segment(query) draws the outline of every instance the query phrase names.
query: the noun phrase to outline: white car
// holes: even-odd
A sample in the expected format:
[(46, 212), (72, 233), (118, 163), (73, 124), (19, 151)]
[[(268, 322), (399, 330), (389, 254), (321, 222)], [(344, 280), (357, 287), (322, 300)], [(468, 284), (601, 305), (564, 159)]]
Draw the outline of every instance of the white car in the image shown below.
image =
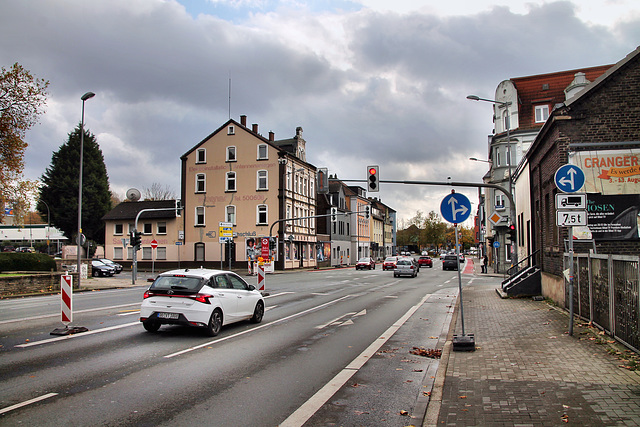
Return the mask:
[(230, 271), (201, 269), (184, 269), (168, 271), (159, 275), (145, 293), (140, 312), (140, 320), (147, 331), (156, 333), (161, 325), (167, 324), (191, 326), (204, 328), (209, 336), (216, 336), (224, 325), (246, 320), (258, 323), (262, 321), (265, 309), (263, 295), (252, 285), (247, 284), (241, 277)]

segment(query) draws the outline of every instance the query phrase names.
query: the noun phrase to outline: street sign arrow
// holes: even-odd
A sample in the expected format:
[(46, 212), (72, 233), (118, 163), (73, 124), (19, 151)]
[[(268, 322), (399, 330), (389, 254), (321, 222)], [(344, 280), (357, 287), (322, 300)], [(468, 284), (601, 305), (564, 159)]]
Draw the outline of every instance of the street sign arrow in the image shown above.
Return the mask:
[(457, 224), (465, 221), (469, 217), (471, 209), (470, 202), (467, 197), (459, 193), (451, 193), (444, 198), (441, 203), (441, 214), (446, 221)]
[(577, 166), (569, 164), (565, 164), (558, 169), (555, 174), (555, 182), (558, 189), (566, 193), (571, 193), (579, 191), (583, 186), (585, 182), (585, 176), (582, 170)]

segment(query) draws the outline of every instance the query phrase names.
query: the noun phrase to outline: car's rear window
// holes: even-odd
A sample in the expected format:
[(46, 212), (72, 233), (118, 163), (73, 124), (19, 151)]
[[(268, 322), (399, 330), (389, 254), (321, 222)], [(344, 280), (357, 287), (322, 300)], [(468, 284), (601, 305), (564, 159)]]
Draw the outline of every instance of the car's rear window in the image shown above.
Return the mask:
[(457, 257), (455, 255), (447, 255), (446, 257), (445, 255), (445, 260), (455, 260), (453, 261), (457, 260)]
[(200, 290), (204, 283), (202, 279), (197, 277), (177, 276), (159, 276), (153, 283), (150, 289), (153, 290), (186, 290), (196, 292)]
[(385, 259), (385, 262), (392, 262), (397, 260), (397, 258), (395, 257), (389, 257)]
[(409, 260), (399, 260), (397, 263), (397, 265), (410, 265), (413, 263)]

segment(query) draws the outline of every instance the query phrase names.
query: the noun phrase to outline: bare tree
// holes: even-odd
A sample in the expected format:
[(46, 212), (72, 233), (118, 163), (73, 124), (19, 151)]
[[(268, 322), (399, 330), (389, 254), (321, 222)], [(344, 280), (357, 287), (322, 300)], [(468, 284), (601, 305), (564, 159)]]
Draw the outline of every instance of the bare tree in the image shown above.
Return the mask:
[(176, 195), (174, 191), (167, 185), (164, 186), (159, 183), (152, 183), (151, 187), (143, 189), (143, 199), (148, 201), (157, 200), (171, 200), (176, 199)]

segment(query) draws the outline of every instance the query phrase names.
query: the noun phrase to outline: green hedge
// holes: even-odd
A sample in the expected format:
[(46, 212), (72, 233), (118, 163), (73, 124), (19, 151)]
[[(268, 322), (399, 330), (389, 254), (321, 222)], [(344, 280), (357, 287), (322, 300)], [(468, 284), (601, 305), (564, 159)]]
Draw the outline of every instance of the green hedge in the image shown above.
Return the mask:
[(34, 271), (47, 272), (56, 270), (56, 264), (53, 258), (46, 254), (30, 253), (0, 253), (0, 272), (15, 271)]

